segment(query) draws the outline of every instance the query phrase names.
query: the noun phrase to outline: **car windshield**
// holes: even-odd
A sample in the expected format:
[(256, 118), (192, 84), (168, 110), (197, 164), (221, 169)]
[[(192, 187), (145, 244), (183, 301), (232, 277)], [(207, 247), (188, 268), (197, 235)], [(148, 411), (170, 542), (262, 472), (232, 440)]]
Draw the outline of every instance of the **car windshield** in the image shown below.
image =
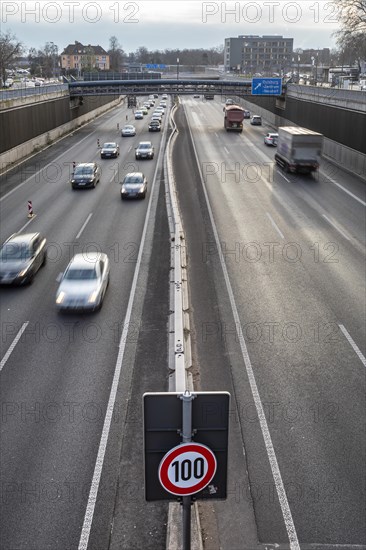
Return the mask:
[(92, 280), (97, 279), (97, 274), (95, 268), (70, 268), (65, 275), (65, 279), (70, 280)]
[(125, 184), (136, 183), (142, 183), (143, 181), (142, 177), (140, 176), (128, 176), (130, 177), (126, 177), (124, 181)]
[(2, 261), (6, 261), (23, 260), (27, 259), (31, 257), (31, 252), (29, 246), (25, 243), (8, 243), (3, 246), (0, 252), (0, 258)]
[(115, 148), (116, 146), (116, 144), (114, 143), (105, 143), (103, 146), (103, 148)]
[(151, 145), (146, 143), (142, 144), (140, 144), (139, 147), (139, 149), (147, 149), (151, 148)]
[(77, 175), (79, 175), (88, 176), (93, 174), (93, 168), (91, 167), (76, 167), (74, 174)]

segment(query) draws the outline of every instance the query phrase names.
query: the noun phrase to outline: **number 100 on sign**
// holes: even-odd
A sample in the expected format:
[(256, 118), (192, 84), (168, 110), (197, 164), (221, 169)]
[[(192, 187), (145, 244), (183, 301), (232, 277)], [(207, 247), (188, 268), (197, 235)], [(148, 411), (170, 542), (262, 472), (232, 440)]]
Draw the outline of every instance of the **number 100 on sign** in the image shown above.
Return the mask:
[(209, 448), (201, 444), (195, 443), (186, 443), (173, 448), (163, 457), (159, 467), (159, 479), (161, 484), (165, 490), (174, 495), (181, 496), (188, 496), (197, 493), (206, 487), (214, 477), (217, 465), (215, 456)]

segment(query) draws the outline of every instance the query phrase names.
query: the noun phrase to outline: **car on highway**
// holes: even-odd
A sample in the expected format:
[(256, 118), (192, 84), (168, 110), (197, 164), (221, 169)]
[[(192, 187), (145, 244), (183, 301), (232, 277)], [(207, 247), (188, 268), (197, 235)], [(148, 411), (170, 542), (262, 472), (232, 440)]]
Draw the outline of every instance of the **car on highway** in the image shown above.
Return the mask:
[(143, 115), (147, 115), (148, 114), (148, 110), (146, 106), (142, 106), (141, 109), (140, 109), (143, 114)]
[(99, 310), (102, 306), (104, 297), (109, 283), (110, 273), (110, 265), (108, 257), (105, 253), (90, 251), (91, 252), (79, 253), (72, 258), (63, 275), (56, 294), (56, 306), (60, 311), (65, 310), (88, 310), (92, 311)]
[(143, 159), (153, 159), (154, 155), (154, 148), (151, 141), (144, 141), (139, 143), (138, 147), (136, 147), (135, 152), (135, 156), (136, 160)]
[(72, 175), (71, 182), (72, 189), (87, 188), (91, 187), (95, 188), (97, 184), (100, 180), (100, 166), (96, 163), (80, 163), (76, 165), (76, 166), (74, 171)]
[(200, 98), (201, 97), (200, 94), (195, 94), (194, 93), (193, 98)]
[(146, 107), (149, 111), (151, 106), (149, 101), (145, 102), (144, 101), (143, 107)]
[(150, 99), (149, 101), (150, 107), (156, 106), (155, 105), (155, 100), (154, 99)]
[(251, 114), (249, 110), (245, 110), (244, 109), (243, 114), (244, 119), (249, 119), (251, 118)]
[(161, 131), (161, 124), (159, 120), (151, 120), (148, 126), (148, 131), (150, 132), (154, 132)]
[(109, 158), (116, 158), (120, 155), (119, 149), (119, 145), (115, 142), (106, 142), (108, 143), (104, 143), (100, 152), (100, 155), (102, 159)]
[(278, 133), (267, 133), (264, 137), (264, 144), (265, 144), (269, 146), (277, 146), (278, 137)]
[(261, 116), (257, 115), (253, 115), (251, 118), (250, 123), (252, 125), (262, 125), (262, 121)]
[(16, 233), (10, 236), (4, 243), (0, 250), (0, 284), (7, 285), (13, 284), (16, 285), (30, 284), (39, 269), (46, 264), (47, 257), (46, 252), (46, 239), (38, 232), (33, 233)]
[(136, 120), (140, 120), (144, 118), (144, 114), (141, 110), (137, 110), (134, 115), (135, 119)]
[(159, 104), (159, 106), (164, 108), (164, 110), (167, 106), (167, 102), (165, 101), (161, 101)]
[(135, 126), (131, 125), (126, 125), (122, 128), (121, 135), (122, 137), (135, 136), (136, 134), (136, 130)]
[(234, 105), (235, 103), (233, 99), (229, 98), (227, 100), (226, 98), (225, 105)]
[(155, 119), (159, 119), (160, 121), (162, 120), (162, 116), (163, 116), (161, 112), (157, 112), (155, 110), (152, 114), (151, 120)]
[(139, 198), (143, 199), (146, 197), (147, 187), (147, 180), (145, 175), (141, 172), (134, 172), (126, 174), (122, 182), (121, 193), (121, 200), (129, 198)]
[(154, 113), (162, 113), (160, 114), (164, 115), (165, 111), (164, 107), (160, 106), (158, 107), (156, 107)]

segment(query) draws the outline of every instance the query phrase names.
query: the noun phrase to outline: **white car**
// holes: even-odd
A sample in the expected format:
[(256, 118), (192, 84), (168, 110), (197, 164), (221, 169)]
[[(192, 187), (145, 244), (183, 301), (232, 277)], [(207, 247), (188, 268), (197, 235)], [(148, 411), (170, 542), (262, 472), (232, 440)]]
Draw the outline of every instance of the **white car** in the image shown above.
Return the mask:
[(64, 273), (56, 295), (56, 305), (59, 310), (89, 310), (93, 311), (98, 310), (102, 307), (104, 297), (109, 283), (110, 271), (110, 266), (108, 257), (106, 254), (98, 252), (86, 252), (77, 254), (72, 258)]
[(137, 135), (136, 134), (136, 130), (135, 126), (131, 125), (126, 125), (122, 128), (121, 135), (122, 137), (133, 136)]
[(135, 116), (134, 114), (135, 120), (140, 120), (144, 118), (144, 113), (140, 110), (136, 111), (135, 112)]
[(272, 146), (277, 146), (278, 137), (278, 133), (267, 133), (264, 137), (264, 144)]

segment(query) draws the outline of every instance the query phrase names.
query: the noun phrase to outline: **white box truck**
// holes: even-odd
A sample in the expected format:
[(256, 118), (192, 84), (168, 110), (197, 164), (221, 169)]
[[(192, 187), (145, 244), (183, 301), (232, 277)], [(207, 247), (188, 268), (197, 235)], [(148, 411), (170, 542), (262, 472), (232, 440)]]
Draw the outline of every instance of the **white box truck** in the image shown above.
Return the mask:
[(297, 173), (310, 173), (316, 171), (319, 167), (320, 158), (322, 150), (323, 139), (323, 135), (308, 129), (300, 127), (285, 126), (278, 128), (278, 135), (277, 150), (275, 156), (276, 163), (288, 172)]

